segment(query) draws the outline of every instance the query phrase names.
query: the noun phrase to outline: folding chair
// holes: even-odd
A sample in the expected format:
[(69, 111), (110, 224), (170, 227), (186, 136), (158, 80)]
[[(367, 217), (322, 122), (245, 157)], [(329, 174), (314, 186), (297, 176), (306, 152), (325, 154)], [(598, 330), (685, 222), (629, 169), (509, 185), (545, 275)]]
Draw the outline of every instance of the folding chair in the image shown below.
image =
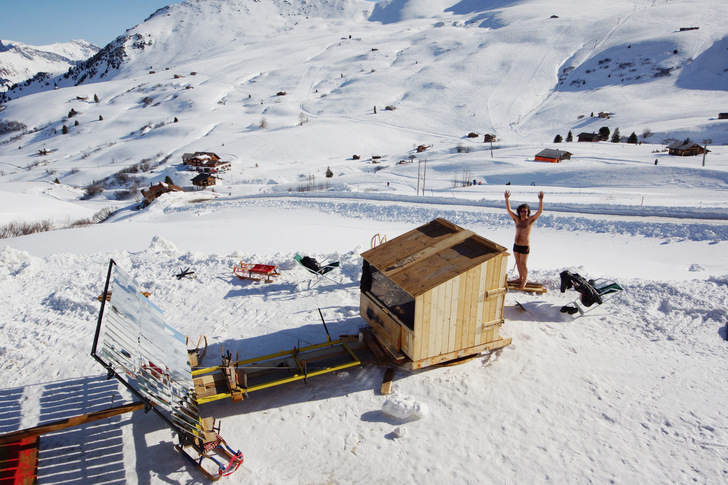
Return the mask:
[(296, 252), (294, 259), (295, 261), (310, 274), (316, 276), (315, 280), (310, 280), (309, 282), (308, 289), (312, 288), (312, 286), (315, 286), (325, 278), (326, 278), (333, 282), (338, 284), (339, 282), (330, 277), (328, 274), (334, 270), (340, 267), (340, 261), (327, 262), (324, 264), (320, 264), (313, 258), (306, 256), (302, 256)]
[(623, 291), (623, 288), (616, 282), (604, 279), (588, 280), (588, 281), (577, 273), (572, 273), (567, 270), (560, 273), (561, 281), (561, 292), (564, 293), (567, 289), (572, 288), (580, 294), (578, 298), (561, 308), (561, 313), (567, 313), (572, 315), (578, 312), (581, 316), (604, 303)]

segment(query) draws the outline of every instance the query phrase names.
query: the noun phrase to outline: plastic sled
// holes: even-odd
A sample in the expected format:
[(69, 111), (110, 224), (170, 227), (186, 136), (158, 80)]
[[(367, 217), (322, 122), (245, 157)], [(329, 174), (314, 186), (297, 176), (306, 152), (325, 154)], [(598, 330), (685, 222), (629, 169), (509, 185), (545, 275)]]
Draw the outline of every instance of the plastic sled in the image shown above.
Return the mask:
[(616, 282), (605, 279), (587, 280), (577, 273), (572, 273), (568, 271), (564, 271), (560, 274), (561, 280), (561, 292), (563, 293), (568, 289), (572, 288), (580, 294), (578, 298), (561, 308), (561, 312), (573, 315), (577, 313), (581, 316), (606, 302), (623, 291), (623, 288)]
[(328, 274), (340, 267), (340, 261), (327, 262), (323, 264), (318, 263), (315, 259), (307, 256), (302, 256), (296, 252), (294, 259), (302, 268), (315, 277), (313, 280), (309, 281), (309, 289), (319, 283), (325, 278), (335, 283), (339, 283), (328, 275)]

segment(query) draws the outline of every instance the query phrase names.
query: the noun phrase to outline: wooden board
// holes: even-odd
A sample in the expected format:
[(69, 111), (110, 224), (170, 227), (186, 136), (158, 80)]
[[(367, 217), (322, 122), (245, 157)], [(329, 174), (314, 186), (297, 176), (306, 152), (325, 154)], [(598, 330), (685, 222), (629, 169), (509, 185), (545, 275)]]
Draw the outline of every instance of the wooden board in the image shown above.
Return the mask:
[(76, 416), (48, 423), (31, 428), (0, 435), (0, 445), (12, 443), (25, 438), (39, 436), (48, 433), (96, 421), (146, 408), (145, 402), (134, 402), (103, 410)]
[(508, 287), (509, 291), (521, 291), (533, 293), (538, 293), (542, 294), (547, 292), (547, 289), (540, 284), (528, 282), (525, 288), (520, 288), (517, 283), (508, 282)]
[(383, 382), (381, 388), (381, 394), (385, 395), (389, 395), (391, 392), (392, 385), (395, 371), (395, 367), (388, 367), (384, 375)]

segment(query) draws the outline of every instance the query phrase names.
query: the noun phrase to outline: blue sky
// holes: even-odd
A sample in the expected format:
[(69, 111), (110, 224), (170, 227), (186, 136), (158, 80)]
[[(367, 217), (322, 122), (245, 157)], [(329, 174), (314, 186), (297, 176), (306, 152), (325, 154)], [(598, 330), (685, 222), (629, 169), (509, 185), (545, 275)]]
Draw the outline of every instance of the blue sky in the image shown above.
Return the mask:
[(83, 39), (102, 47), (130, 28), (142, 22), (158, 9), (167, 5), (182, 2), (182, 0), (0, 0), (0, 39), (19, 42), (30, 45), (46, 45), (58, 42), (65, 42), (76, 39)]

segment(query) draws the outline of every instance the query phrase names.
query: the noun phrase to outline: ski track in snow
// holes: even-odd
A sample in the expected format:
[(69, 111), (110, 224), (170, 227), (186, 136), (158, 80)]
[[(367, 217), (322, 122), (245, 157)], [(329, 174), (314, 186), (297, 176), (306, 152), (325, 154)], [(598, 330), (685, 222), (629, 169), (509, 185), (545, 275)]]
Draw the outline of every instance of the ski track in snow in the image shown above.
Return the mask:
[[(388, 194), (386, 200), (346, 200), (351, 195), (332, 194), (327, 201), (326, 196), (319, 193), (309, 196), (263, 196), (233, 200), (225, 199), (210, 200), (205, 203), (205, 211), (219, 211), (247, 206), (306, 209), (329, 214), (336, 214), (355, 219), (370, 219), (389, 222), (409, 222), (423, 224), (437, 217), (442, 217), (462, 226), (481, 224), (495, 228), (507, 227), (512, 223), (508, 215), (502, 213), (502, 202), (482, 201), (471, 203), (478, 206), (498, 207), (499, 213), (488, 212), (482, 208), (469, 207), (468, 202), (461, 199), (429, 198), (418, 199), (406, 197), (399, 198)], [(653, 220), (640, 220), (598, 219), (565, 215), (550, 215), (559, 210), (559, 204), (549, 204), (549, 211), (538, 220), (539, 227), (562, 230), (684, 240), (717, 242), (728, 240), (728, 225), (723, 220), (712, 223), (661, 222)], [(595, 207), (585, 207), (571, 209), (582, 213), (605, 214), (622, 212), (625, 217), (643, 212), (652, 212), (653, 217), (663, 214), (669, 217), (691, 217), (701, 216), (697, 208), (635, 208), (624, 206), (607, 208)], [(167, 213), (181, 213), (200, 209), (174, 205), (163, 208)], [(444, 209), (443, 205), (456, 205), (462, 208)]]

